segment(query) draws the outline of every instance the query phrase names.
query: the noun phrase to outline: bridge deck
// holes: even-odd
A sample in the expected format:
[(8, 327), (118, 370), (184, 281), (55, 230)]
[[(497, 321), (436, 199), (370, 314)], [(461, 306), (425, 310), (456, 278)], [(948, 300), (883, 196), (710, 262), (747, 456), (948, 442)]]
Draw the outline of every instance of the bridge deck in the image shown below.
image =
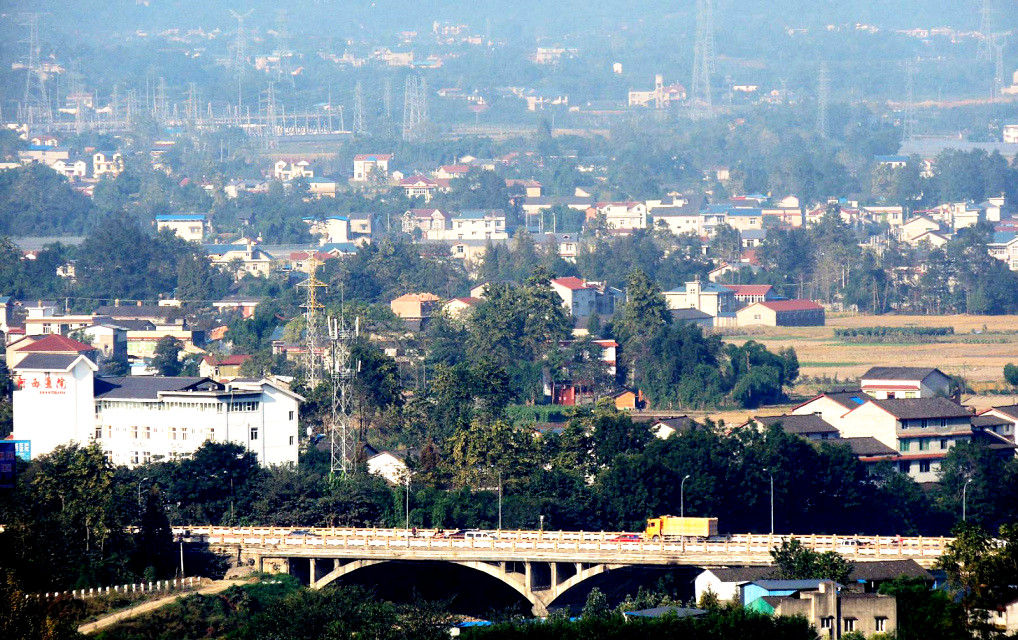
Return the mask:
[[(793, 536), (741, 534), (722, 540), (649, 541), (618, 538), (633, 535), (617, 532), (591, 532), (489, 531), (490, 538), (440, 538), (434, 530), (418, 531), (416, 537), (402, 529), (295, 529), (258, 527), (239, 529), (208, 527), (174, 529), (181, 537), (218, 546), (238, 548), (244, 553), (265, 558), (311, 558), (509, 562), (516, 561), (599, 563), (634, 565), (688, 565), (697, 566), (770, 565), (773, 561), (769, 551)], [(806, 547), (820, 552), (834, 551), (855, 562), (913, 559), (925, 567), (933, 566), (946, 549), (951, 538), (919, 538), (800, 535), (795, 537)]]

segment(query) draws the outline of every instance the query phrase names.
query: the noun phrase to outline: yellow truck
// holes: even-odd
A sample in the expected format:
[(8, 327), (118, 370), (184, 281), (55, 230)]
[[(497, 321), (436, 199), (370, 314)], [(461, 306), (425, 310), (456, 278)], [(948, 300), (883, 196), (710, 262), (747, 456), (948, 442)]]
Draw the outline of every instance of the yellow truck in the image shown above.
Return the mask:
[(678, 540), (684, 538), (700, 539), (704, 540), (718, 535), (718, 518), (688, 517), (679, 517), (667, 515), (648, 519), (644, 539), (655, 541), (666, 540)]

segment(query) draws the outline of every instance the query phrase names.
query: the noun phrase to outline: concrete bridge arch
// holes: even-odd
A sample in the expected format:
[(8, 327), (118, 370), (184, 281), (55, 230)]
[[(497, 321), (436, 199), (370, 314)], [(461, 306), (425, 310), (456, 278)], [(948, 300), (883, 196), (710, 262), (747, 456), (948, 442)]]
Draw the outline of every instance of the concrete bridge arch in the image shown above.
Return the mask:
[[(534, 615), (547, 616), (550, 607), (561, 594), (589, 579), (611, 570), (619, 568), (624, 565), (524, 561), (520, 562), (493, 562), (470, 560), (452, 561), (447, 562), (481, 572), (507, 585), (530, 603)], [(328, 561), (310, 558), (309, 584), (312, 589), (320, 589), (345, 576), (358, 570), (384, 563), (400, 561), (397, 559), (358, 559), (345, 562), (334, 558), (329, 569)]]

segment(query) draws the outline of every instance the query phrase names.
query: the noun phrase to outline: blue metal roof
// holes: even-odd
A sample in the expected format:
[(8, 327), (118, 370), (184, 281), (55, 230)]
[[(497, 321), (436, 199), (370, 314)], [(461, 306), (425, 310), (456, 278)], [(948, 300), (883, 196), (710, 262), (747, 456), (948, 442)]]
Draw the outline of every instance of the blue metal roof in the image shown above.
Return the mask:
[(991, 244), (1005, 244), (1013, 240), (1018, 235), (1014, 232), (998, 232), (993, 233)]
[(156, 221), (204, 221), (206, 216), (203, 214), (196, 214), (193, 213), (189, 214), (160, 214), (156, 215)]
[(875, 161), (884, 163), (889, 162), (903, 162), (907, 163), (909, 161), (909, 157), (904, 155), (875, 155), (874, 158)]

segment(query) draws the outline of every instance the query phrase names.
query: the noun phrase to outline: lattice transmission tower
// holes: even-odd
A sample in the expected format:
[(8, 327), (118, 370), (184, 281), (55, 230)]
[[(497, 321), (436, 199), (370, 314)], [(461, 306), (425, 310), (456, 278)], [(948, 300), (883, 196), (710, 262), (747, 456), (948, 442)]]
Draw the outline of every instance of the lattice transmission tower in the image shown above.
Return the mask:
[(993, 52), (993, 35), (994, 31), (993, 20), (993, 4), (992, 0), (983, 0), (983, 4), (980, 10), (980, 24), (979, 31), (980, 37), (977, 47), (976, 59), (980, 61), (991, 61)]
[(1005, 81), (1004, 76), (1003, 53), (1006, 43), (1006, 36), (1002, 34), (994, 34), (991, 40), (995, 68), (992, 92), (991, 98), (994, 102), (1000, 99), (1003, 94), (1004, 85)]
[(361, 82), (357, 81), (355, 87), (353, 122), (353, 133), (356, 135), (364, 135), (368, 133), (364, 122), (364, 109), (363, 92)]
[(279, 76), (290, 83), (291, 88), (295, 87), (295, 77), (293, 73), (292, 62), (293, 52), (289, 44), (289, 34), (287, 29), (288, 19), (287, 12), (281, 9), (277, 14), (276, 40), (277, 46), (276, 54), (279, 59), (279, 65), (278, 70)]
[(45, 82), (46, 75), (42, 67), (40, 56), (40, 47), (38, 31), (38, 23), (41, 13), (25, 14), (26, 21), (24, 25), (28, 30), (28, 40), (23, 42), (28, 46), (28, 51), (24, 60), (27, 73), (25, 91), (22, 106), (22, 120), (30, 126), (37, 123), (47, 124), (52, 121), (52, 112)]
[(826, 62), (822, 62), (820, 68), (819, 73), (817, 99), (817, 111), (816, 132), (822, 138), (826, 139), (828, 136), (828, 122), (827, 111), (829, 95), (829, 88), (828, 67)]
[(321, 334), (321, 317), (319, 312), (324, 308), (318, 299), (318, 290), (327, 288), (326, 284), (317, 279), (316, 272), (321, 263), (310, 251), (307, 260), (308, 278), (296, 286), (306, 289), (305, 301), (300, 307), (304, 309), (305, 331), (304, 343), (305, 353), (303, 365), (305, 383), (309, 389), (314, 389), (321, 380), (324, 343)]
[(426, 136), (428, 124), (427, 84), (425, 79), (421, 76), (411, 76), (407, 75), (404, 93), (404, 104), (402, 137), (404, 141), (415, 142), (423, 140)]
[(713, 0), (697, 0), (696, 35), (694, 46), (694, 59), (691, 98), (690, 104), (692, 118), (710, 118), (714, 116), (711, 87), (711, 76), (716, 67), (714, 51), (713, 20)]
[(914, 141), (916, 134), (916, 118), (914, 104), (914, 86), (915, 62), (911, 60), (906, 62), (906, 96), (902, 121), (902, 143)]
[(246, 19), (253, 13), (253, 9), (249, 10), (243, 14), (231, 9), (230, 13), (233, 18), (237, 20), (238, 26), (235, 39), (232, 48), (232, 57), (230, 61), (230, 65), (233, 70), (237, 82), (238, 102), (238, 111), (242, 104), (242, 85), (246, 67), (246, 33), (244, 24)]

